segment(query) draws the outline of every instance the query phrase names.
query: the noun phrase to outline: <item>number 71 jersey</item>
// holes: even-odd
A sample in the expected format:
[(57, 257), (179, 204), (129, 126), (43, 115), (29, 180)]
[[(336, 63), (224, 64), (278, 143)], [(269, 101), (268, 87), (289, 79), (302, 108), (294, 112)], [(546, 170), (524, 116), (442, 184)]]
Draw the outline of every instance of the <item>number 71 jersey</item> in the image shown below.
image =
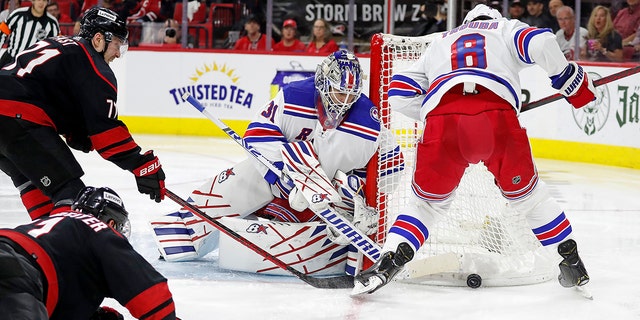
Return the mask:
[(559, 48), (551, 29), (542, 29), (531, 27), (519, 21), (503, 18), (494, 20), (471, 22), (443, 33), (431, 42), (419, 60), (406, 70), (394, 74), (389, 91), (389, 97), (396, 100), (392, 105), (397, 110), (416, 118), (419, 110), (419, 120), (423, 120), (427, 113), (435, 108), (444, 94), (457, 84), (468, 82), (478, 84), (497, 94), (518, 110), (521, 104), (520, 97), (521, 91), (519, 73), (522, 69), (538, 64), (550, 75), (559, 74), (568, 63)]

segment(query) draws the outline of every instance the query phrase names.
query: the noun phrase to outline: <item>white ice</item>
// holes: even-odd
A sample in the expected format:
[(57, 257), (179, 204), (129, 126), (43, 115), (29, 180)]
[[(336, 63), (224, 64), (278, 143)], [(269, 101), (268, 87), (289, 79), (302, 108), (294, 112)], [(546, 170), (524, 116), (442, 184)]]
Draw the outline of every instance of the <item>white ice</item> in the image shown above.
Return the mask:
[[(416, 285), (393, 282), (374, 294), (356, 298), (350, 297), (348, 289), (316, 289), (293, 277), (257, 275), (219, 269), (217, 265), (217, 251), (200, 261), (177, 263), (161, 262), (148, 225), (149, 218), (177, 208), (169, 199), (157, 204), (137, 192), (133, 176), (101, 158), (94, 152), (89, 154), (75, 153), (87, 173), (83, 179), (87, 185), (112, 187), (121, 195), (130, 214), (133, 230), (131, 241), (134, 247), (168, 279), (180, 319), (342, 319), (357, 320), (380, 319), (579, 319), (640, 319), (640, 287), (635, 280), (640, 260), (640, 170), (540, 159), (536, 160), (541, 177), (550, 187), (571, 221), (580, 252), (591, 277), (589, 288), (594, 296), (592, 301), (582, 298), (571, 289), (562, 288), (555, 280), (540, 284), (514, 287), (483, 287), (478, 289)], [(229, 139), (143, 135), (134, 136), (143, 149), (154, 149), (167, 175), (166, 186), (185, 198), (207, 178), (245, 158), (244, 152)], [(13, 189), (3, 176), (0, 187), (0, 227), (11, 227), (28, 222), (28, 217), (19, 203)], [(115, 301), (110, 299), (105, 302), (124, 313), (126, 319), (134, 319)]]

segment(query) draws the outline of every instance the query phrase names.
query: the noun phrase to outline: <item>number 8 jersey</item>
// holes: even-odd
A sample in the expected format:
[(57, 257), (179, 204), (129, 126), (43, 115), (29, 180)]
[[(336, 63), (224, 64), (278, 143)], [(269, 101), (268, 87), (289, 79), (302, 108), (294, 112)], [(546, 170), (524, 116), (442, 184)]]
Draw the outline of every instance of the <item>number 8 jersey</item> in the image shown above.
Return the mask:
[[(494, 20), (470, 22), (443, 33), (431, 42), (419, 60), (408, 69), (394, 74), (390, 84), (389, 95), (394, 109), (418, 120), (423, 120), (428, 113), (435, 108), (444, 94), (457, 84), (468, 83), (469, 90), (473, 90), (473, 84), (478, 84), (490, 90), (508, 102), (518, 111), (521, 107), (519, 72), (524, 69), (536, 64), (543, 68), (550, 77), (561, 73), (568, 64), (561, 51), (551, 30), (531, 27), (519, 21), (503, 18)], [(451, 63), (432, 63), (432, 61), (448, 61)]]

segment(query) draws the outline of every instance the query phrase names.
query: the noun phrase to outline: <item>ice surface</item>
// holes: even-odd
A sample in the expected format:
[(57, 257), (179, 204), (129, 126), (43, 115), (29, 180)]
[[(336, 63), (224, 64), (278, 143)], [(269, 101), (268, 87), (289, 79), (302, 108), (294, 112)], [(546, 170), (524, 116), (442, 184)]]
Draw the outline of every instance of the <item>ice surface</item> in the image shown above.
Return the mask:
[[(374, 294), (356, 298), (349, 297), (349, 289), (330, 290), (314, 288), (293, 277), (257, 275), (218, 269), (216, 251), (199, 261), (176, 263), (161, 262), (148, 225), (149, 218), (177, 208), (169, 199), (157, 204), (137, 192), (133, 176), (101, 158), (94, 152), (90, 154), (76, 153), (86, 172), (84, 180), (87, 185), (112, 187), (121, 195), (130, 214), (133, 230), (132, 245), (168, 279), (179, 317), (183, 319), (347, 319), (351, 320), (388, 319), (536, 319), (640, 319), (640, 289), (635, 280), (640, 257), (640, 171), (621, 168), (537, 159), (540, 174), (564, 209), (573, 225), (580, 252), (591, 277), (590, 288), (594, 301), (585, 299), (571, 289), (564, 289), (555, 281), (526, 286), (471, 289), (464, 287), (443, 287), (392, 283)], [(167, 176), (166, 187), (185, 197), (207, 178), (245, 158), (245, 152), (230, 139), (141, 135), (135, 135), (135, 139), (146, 149), (154, 149), (160, 159)], [(1, 227), (11, 227), (28, 222), (28, 217), (20, 205), (13, 189), (4, 177), (0, 179)], [(134, 319), (114, 299), (105, 302), (126, 314), (126, 319)]]

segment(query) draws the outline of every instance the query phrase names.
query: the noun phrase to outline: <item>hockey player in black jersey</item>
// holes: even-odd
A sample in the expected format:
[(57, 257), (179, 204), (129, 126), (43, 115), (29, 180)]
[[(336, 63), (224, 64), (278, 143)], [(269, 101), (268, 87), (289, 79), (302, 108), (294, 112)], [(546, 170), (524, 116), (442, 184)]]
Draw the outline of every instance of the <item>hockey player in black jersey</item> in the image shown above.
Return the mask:
[(76, 198), (71, 210), (59, 212), (13, 229), (0, 229), (0, 313), (3, 319), (8, 315), (13, 319), (110, 319), (104, 315), (117, 316), (116, 311), (98, 308), (105, 297), (113, 298), (128, 309), (136, 319), (176, 319), (174, 303), (165, 278), (131, 247), (125, 235), (129, 232), (128, 216), (121, 199), (114, 191), (108, 188), (85, 187)]
[(78, 37), (58, 37), (42, 40), (20, 53), (14, 62), (0, 69), (0, 165), (0, 169), (10, 176), (15, 186), (19, 189), (21, 198), (32, 219), (61, 210), (67, 210), (74, 196), (85, 186), (80, 178), (84, 173), (68, 147), (87, 152), (95, 150), (105, 159), (134, 174), (138, 190), (157, 202), (164, 198), (164, 183), (165, 175), (157, 158), (151, 150), (141, 154), (141, 149), (133, 139), (125, 124), (119, 120), (116, 106), (117, 92), (116, 79), (108, 64), (126, 51), (128, 32), (124, 20), (108, 9), (97, 7), (91, 9), (84, 15)]

